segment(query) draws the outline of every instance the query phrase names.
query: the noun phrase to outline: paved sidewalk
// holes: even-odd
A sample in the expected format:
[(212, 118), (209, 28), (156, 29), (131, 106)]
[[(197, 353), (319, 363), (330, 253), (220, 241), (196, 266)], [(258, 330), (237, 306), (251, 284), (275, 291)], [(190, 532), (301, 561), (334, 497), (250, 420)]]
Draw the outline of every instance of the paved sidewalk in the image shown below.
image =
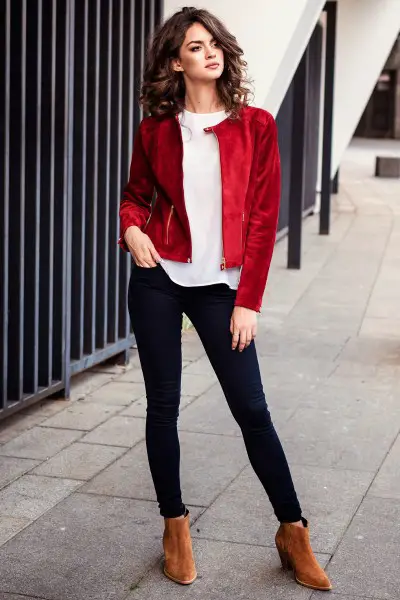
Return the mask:
[[(195, 332), (184, 333), (183, 397), (180, 424), (184, 501), (192, 508), (194, 545), (200, 577), (193, 586), (184, 589), (163, 578), (160, 567), (162, 527), (147, 466), (144, 437), (145, 404), (142, 377), (135, 352), (129, 368), (101, 368), (76, 380), (70, 402), (51, 401), (30, 409), (1, 425), (0, 437), (0, 600), (175, 600), (183, 598), (203, 600), (308, 600), (328, 597), (296, 585), (289, 574), (282, 572), (274, 545), (276, 523), (266, 497), (250, 466), (238, 428), (230, 415)], [(372, 178), (375, 144), (356, 142), (348, 152), (341, 170), (340, 194), (336, 197), (331, 236), (318, 236), (318, 216), (305, 220), (302, 271), (286, 270), (286, 240), (277, 244), (257, 341), (260, 363), (272, 415), (288, 456), (305, 515), (310, 519), (313, 547), (334, 581), (334, 600), (399, 600), (400, 592), (400, 362), (400, 181)]]

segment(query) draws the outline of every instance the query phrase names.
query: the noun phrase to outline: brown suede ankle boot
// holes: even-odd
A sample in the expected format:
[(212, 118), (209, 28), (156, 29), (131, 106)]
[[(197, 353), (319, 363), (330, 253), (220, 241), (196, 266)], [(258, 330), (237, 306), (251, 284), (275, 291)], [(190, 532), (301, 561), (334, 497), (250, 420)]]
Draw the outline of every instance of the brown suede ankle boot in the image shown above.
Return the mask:
[(308, 522), (303, 518), (303, 522), (304, 528), (288, 523), (281, 524), (275, 538), (276, 544), (281, 560), (283, 569), (292, 569), (297, 582), (303, 586), (317, 590), (328, 591), (333, 588), (328, 577), (317, 561), (314, 555), (310, 544)]
[(194, 582), (197, 576), (193, 555), (189, 519), (189, 512), (187, 509), (184, 518), (165, 518), (165, 529), (163, 539), (164, 553), (165, 557), (164, 570), (164, 574), (170, 579), (177, 583), (188, 585)]

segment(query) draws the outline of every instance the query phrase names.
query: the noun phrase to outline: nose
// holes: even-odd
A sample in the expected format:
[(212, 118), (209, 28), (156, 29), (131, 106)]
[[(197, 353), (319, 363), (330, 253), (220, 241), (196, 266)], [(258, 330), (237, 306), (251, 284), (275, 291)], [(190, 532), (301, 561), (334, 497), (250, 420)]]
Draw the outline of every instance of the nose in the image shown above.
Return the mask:
[(207, 52), (207, 58), (213, 58), (217, 55), (216, 54), (215, 48), (211, 47), (210, 47)]

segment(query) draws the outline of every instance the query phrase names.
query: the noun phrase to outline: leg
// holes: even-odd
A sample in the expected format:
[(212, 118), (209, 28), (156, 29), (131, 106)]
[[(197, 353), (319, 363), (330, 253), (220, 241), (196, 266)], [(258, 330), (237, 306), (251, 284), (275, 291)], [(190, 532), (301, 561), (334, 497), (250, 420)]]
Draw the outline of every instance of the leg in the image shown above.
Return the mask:
[(172, 518), (184, 514), (184, 507), (182, 503), (179, 472), (180, 464), (180, 451), (177, 428), (177, 420), (179, 412), (182, 362), (181, 351), (182, 312), (179, 299), (176, 295), (172, 284), (161, 267), (150, 269), (133, 267), (129, 288), (128, 305), (133, 329), (136, 339), (145, 382), (147, 401), (146, 442), (150, 468), (162, 517)]
[(282, 522), (295, 522), (301, 520), (301, 510), (294, 488), (290, 472), (284, 452), (270, 417), (263, 390), (254, 341), (241, 353), (231, 350), (231, 335), (229, 330), (230, 320), (234, 304), (235, 293), (225, 285), (214, 285), (194, 291), (189, 305), (185, 310), (198, 332), (211, 363), (221, 384), (233, 416), (241, 428), (251, 464), (268, 495), (278, 520)]

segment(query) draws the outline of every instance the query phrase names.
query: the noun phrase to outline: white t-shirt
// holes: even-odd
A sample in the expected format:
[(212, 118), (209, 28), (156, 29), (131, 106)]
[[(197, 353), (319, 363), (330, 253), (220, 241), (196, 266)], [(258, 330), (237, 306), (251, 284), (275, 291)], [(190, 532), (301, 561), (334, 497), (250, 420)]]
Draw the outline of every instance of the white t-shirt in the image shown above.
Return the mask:
[(179, 116), (183, 141), (183, 181), (185, 204), (190, 226), (192, 242), (192, 263), (181, 263), (165, 259), (160, 264), (173, 281), (182, 286), (200, 286), (223, 283), (233, 289), (237, 289), (240, 273), (240, 268), (220, 270), (223, 254), (222, 231), (222, 195), (220, 159), (218, 141), (213, 133), (206, 133), (203, 128), (215, 126), (227, 117), (225, 111), (204, 114), (194, 113), (184, 110)]

